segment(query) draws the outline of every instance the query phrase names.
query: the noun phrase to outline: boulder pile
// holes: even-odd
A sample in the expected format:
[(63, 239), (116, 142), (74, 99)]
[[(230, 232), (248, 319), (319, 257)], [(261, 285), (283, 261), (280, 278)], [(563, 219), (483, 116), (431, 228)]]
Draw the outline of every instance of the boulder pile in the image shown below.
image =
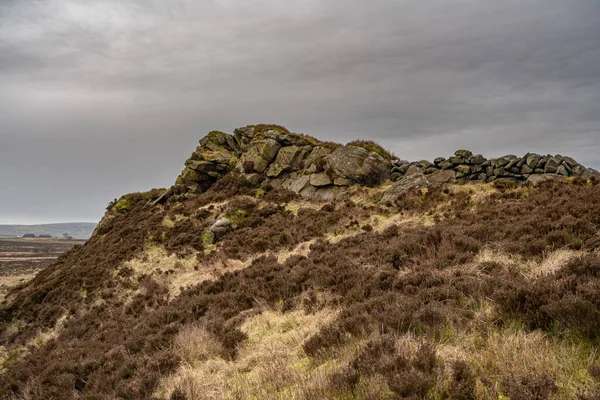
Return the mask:
[(397, 181), (407, 174), (420, 173), (427, 175), (434, 174), (440, 171), (454, 171), (456, 181), (462, 182), (467, 181), (475, 181), (488, 182), (500, 179), (519, 181), (525, 181), (533, 175), (540, 174), (553, 174), (565, 177), (580, 177), (587, 180), (595, 173), (577, 162), (572, 158), (559, 155), (544, 155), (529, 153), (520, 158), (514, 155), (508, 155), (494, 159), (487, 159), (481, 155), (474, 155), (470, 150), (458, 150), (452, 157), (446, 158), (440, 157), (431, 162), (425, 161), (411, 162), (395, 160), (391, 172), (391, 181)]
[(600, 174), (595, 170), (586, 168), (570, 157), (529, 153), (521, 157), (509, 155), (493, 159), (489, 159), (467, 150), (458, 150), (449, 158), (437, 158), (433, 162), (425, 161), (411, 162), (400, 160), (392, 156), (386, 157), (386, 152), (372, 151), (374, 143), (362, 147), (355, 144), (343, 145), (320, 141), (309, 136), (291, 133), (281, 126), (273, 125), (253, 125), (236, 129), (233, 135), (216, 131), (211, 132), (201, 140), (196, 150), (187, 161), (177, 183), (184, 185), (192, 192), (203, 192), (230, 171), (236, 171), (245, 175), (248, 180), (258, 186), (267, 183), (276, 188), (285, 188), (306, 197), (322, 200), (331, 200), (345, 193), (345, 188), (354, 185), (376, 187), (390, 181), (394, 184), (384, 195), (382, 201), (388, 201), (411, 188), (472, 181), (479, 182), (505, 181), (538, 183), (545, 180), (572, 177), (585, 179), (600, 178)]

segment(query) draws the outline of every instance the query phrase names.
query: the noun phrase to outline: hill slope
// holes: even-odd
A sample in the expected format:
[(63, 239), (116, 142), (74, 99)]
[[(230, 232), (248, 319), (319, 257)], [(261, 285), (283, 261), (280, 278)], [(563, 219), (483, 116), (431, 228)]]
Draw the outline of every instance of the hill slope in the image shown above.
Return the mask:
[(530, 164), (525, 156), (512, 166), (472, 182), (484, 162), (465, 152), (446, 169), (438, 163), (406, 163), (373, 149), (358, 150), (288, 133), (281, 128), (254, 126), (232, 136), (215, 132), (203, 139), (173, 188), (126, 195), (112, 205), (88, 243), (61, 256), (58, 261), (9, 295), (0, 311), (3, 372), (0, 376), (0, 395), (6, 398), (243, 399), (383, 399), (406, 398), (499, 399), (598, 398), (600, 310), (600, 191), (594, 171), (567, 172), (572, 178), (559, 177), (555, 170), (572, 162), (563, 159), (546, 174), (538, 159), (529, 177), (510, 171)]
[(8, 238), (13, 237), (21, 237), (25, 234), (31, 233), (37, 236), (42, 235), (50, 235), (53, 237), (57, 237), (62, 238), (64, 233), (67, 233), (75, 239), (88, 239), (91, 235), (96, 227), (96, 223), (78, 222), (72, 223), (57, 223), (49, 224), (27, 225), (16, 225), (0, 224), (0, 237)]

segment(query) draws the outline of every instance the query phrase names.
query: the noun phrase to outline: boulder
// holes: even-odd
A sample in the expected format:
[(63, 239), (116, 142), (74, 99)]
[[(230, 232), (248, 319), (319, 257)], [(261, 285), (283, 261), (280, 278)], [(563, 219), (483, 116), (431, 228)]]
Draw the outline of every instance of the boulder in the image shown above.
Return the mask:
[(471, 151), (467, 150), (457, 150), (454, 154), (455, 156), (460, 157), (464, 159), (467, 159), (473, 156), (473, 154)]
[(443, 170), (434, 173), (428, 176), (427, 178), (430, 183), (434, 185), (439, 185), (449, 183), (455, 183), (456, 177), (456, 173), (451, 170)]
[(572, 167), (572, 174), (575, 176), (579, 177), (583, 175), (587, 170), (586, 168), (581, 165), (574, 165), (576, 166)]
[(486, 158), (479, 154), (472, 156), (469, 160), (471, 164), (475, 164), (480, 165), (486, 162), (487, 160)]
[(285, 180), (282, 184), (282, 188), (289, 190), (296, 193), (299, 193), (310, 185), (310, 176), (306, 175), (295, 178), (289, 178)]
[(498, 168), (504, 167), (510, 163), (510, 160), (505, 156), (506, 157), (502, 157), (495, 160), (494, 165), (497, 169)]
[(388, 179), (391, 167), (390, 161), (373, 152), (370, 152), (362, 148), (353, 146), (340, 146), (332, 153), (324, 158), (329, 175), (334, 178), (345, 178), (357, 183), (367, 186), (376, 186), (382, 183)]
[(562, 157), (551, 157), (546, 163), (544, 169), (544, 173), (548, 174), (549, 173), (556, 173), (558, 168), (561, 164), (563, 160)]
[(263, 173), (278, 154), (281, 144), (277, 141), (273, 139), (259, 139), (251, 142), (248, 149), (242, 156), (240, 160), (243, 166), (246, 163), (252, 163), (253, 170), (259, 173)]
[(529, 177), (526, 182), (534, 186), (536, 186), (544, 182), (552, 180), (559, 180), (565, 177), (555, 174), (534, 174)]
[(450, 157), (448, 161), (452, 164), (455, 165), (467, 164), (467, 159), (464, 158), (459, 156), (453, 156), (455, 157)]
[(309, 173), (322, 172), (321, 161), (331, 153), (326, 149), (318, 146), (313, 148), (309, 155), (305, 158), (302, 164), (302, 168), (309, 172)]
[(566, 177), (570, 176), (570, 174), (566, 165), (561, 165), (557, 168), (556, 173), (556, 174), (561, 175)]
[(531, 174), (535, 171), (534, 170), (529, 164), (524, 164), (521, 168), (521, 173), (524, 174)]
[(600, 172), (594, 169), (590, 168), (589, 167), (581, 176), (581, 178), (586, 180), (595, 179), (600, 180)]
[(318, 174), (314, 174), (310, 175), (310, 179), (309, 180), (310, 184), (316, 187), (327, 186), (331, 185), (333, 183), (332, 181), (326, 173), (316, 173)]
[(210, 231), (214, 234), (214, 238), (219, 238), (229, 231), (237, 228), (232, 222), (231, 220), (221, 215), (214, 224), (210, 227)]
[(411, 165), (408, 169), (405, 174), (405, 176), (411, 176), (417, 174), (422, 174), (424, 173), (423, 169), (419, 167), (416, 165)]
[(301, 169), (303, 159), (307, 156), (310, 151), (310, 147), (287, 146), (280, 149), (274, 162), (269, 167), (266, 172), (267, 177), (277, 177), (284, 173)]
[(404, 177), (397, 182), (392, 185), (383, 195), (381, 201), (382, 203), (393, 202), (399, 197), (411, 189), (416, 188), (422, 188), (431, 186), (430, 182), (424, 175), (420, 174), (415, 174), (415, 175)]
[(537, 154), (530, 154), (530, 155), (526, 157), (526, 163), (529, 168), (533, 170), (535, 170), (537, 167), (539, 163), (542, 158), (542, 156)]

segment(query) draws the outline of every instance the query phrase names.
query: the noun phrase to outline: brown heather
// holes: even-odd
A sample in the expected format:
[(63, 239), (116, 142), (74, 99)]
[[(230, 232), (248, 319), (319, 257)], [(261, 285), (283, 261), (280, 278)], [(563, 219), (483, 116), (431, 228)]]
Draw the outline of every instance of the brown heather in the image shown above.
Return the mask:
[[(114, 214), (85, 245), (67, 252), (30, 282), (14, 290), (0, 310), (3, 371), (0, 377), (0, 397), (10, 399), (142, 399), (157, 398), (184, 399), (310, 399), (321, 398), (344, 399), (600, 399), (600, 361), (596, 350), (600, 340), (600, 188), (593, 182), (548, 182), (536, 188), (510, 185), (471, 185), (410, 191), (395, 203), (383, 206), (354, 197), (339, 203), (312, 203), (280, 190), (257, 191), (241, 177), (229, 174), (205, 193), (185, 199), (175, 186), (166, 203), (153, 205), (162, 192), (132, 197), (131, 208)], [(214, 244), (205, 238), (210, 226), (219, 214), (238, 215), (239, 228), (226, 234)], [(156, 247), (176, 258), (153, 269), (132, 268), (132, 259), (144, 261)], [(193, 277), (196, 271), (199, 277), (173, 295), (171, 284), (183, 275)], [(558, 252), (572, 251), (549, 269), (540, 268)], [(222, 272), (205, 273), (208, 266), (223, 265)], [(42, 333), (48, 338), (33, 344)], [(235, 262), (243, 268), (225, 268)]]

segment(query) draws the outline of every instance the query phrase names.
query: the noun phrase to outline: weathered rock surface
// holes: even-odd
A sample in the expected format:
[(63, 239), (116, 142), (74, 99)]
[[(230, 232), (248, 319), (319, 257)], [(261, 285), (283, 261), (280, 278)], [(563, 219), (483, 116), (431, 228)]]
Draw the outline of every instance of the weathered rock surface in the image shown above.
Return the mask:
[(286, 189), (306, 197), (325, 200), (342, 197), (347, 186), (358, 185), (377, 187), (390, 180), (395, 183), (383, 196), (384, 202), (396, 198), (410, 188), (427, 187), (452, 183), (475, 182), (527, 182), (535, 186), (544, 181), (572, 177), (584, 179), (600, 179), (600, 172), (584, 167), (571, 157), (559, 155), (544, 155), (528, 153), (521, 157), (510, 155), (489, 159), (468, 150), (457, 150), (450, 158), (438, 157), (432, 162), (425, 160), (411, 162), (394, 158), (388, 159), (377, 153), (352, 144), (344, 146), (319, 141), (306, 135), (293, 134), (278, 125), (254, 125), (235, 129), (233, 135), (215, 131), (200, 140), (200, 144), (185, 164), (185, 168), (178, 179), (178, 183), (184, 185), (192, 192), (201, 192), (206, 190), (218, 180), (231, 171), (244, 174), (249, 182), (255, 186), (270, 183), (273, 187)]
[(326, 164), (326, 170), (333, 178), (344, 178), (356, 183), (367, 186), (376, 186), (386, 181), (389, 177), (391, 166), (390, 161), (377, 154), (356, 146), (341, 146), (324, 159)]

